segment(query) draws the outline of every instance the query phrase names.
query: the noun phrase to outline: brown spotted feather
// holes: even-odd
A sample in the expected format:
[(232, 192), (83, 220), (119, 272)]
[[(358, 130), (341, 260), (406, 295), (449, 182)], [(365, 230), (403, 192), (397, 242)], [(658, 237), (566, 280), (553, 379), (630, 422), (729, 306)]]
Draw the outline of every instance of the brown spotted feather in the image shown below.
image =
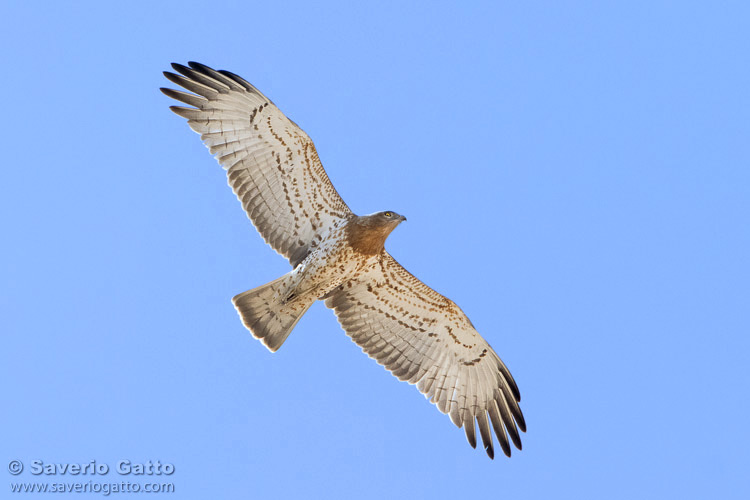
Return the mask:
[(203, 141), (227, 172), (228, 181), (250, 219), (266, 241), (295, 266), (313, 249), (333, 223), (344, 221), (353, 215), (331, 183), (321, 163), (314, 145), (306, 133), (284, 115), (274, 104), (247, 81), (229, 72), (219, 72), (198, 63), (191, 62), (188, 67), (173, 63), (173, 68), (182, 75), (165, 72), (166, 77), (194, 94), (162, 88), (165, 94), (193, 107), (170, 107), (174, 112), (187, 119), (191, 128), (200, 134)]
[(494, 431), (504, 453), (509, 456), (508, 435), (519, 450), (521, 446), (518, 430), (525, 431), (525, 423), (519, 406), (520, 396), (514, 380), (496, 353), (476, 331), (467, 317), (453, 302), (428, 287), (398, 264), (386, 251), (376, 260), (356, 279), (342, 285), (327, 296), (326, 305), (334, 310), (344, 330), (367, 353), (400, 379), (414, 384), (444, 413), (449, 414), (456, 425), (465, 429), (470, 444), (476, 445), (475, 422), (479, 427), (479, 432), (487, 453), (493, 457), (494, 451), (490, 429)]
[(282, 278), (236, 296), (233, 300), (246, 326), (273, 351), (279, 348), (309, 305), (319, 298), (334, 310), (343, 329), (370, 356), (400, 379), (415, 385), (442, 412), (448, 414), (455, 425), (464, 428), (469, 443), (476, 448), (476, 428), (489, 456), (494, 457), (493, 432), (504, 453), (510, 457), (510, 441), (521, 450), (519, 431), (527, 430), (519, 405), (520, 395), (511, 373), (457, 305), (424, 284), (396, 262), (383, 248), (388, 235), (404, 218), (388, 212), (359, 217), (352, 213), (331, 184), (310, 138), (250, 83), (234, 74), (190, 62), (189, 67), (173, 64), (178, 74), (166, 72), (167, 78), (192, 93), (161, 89), (167, 95), (191, 107), (172, 106), (171, 110), (185, 118), (226, 171), (228, 182), (258, 231), (274, 249), (289, 259), (294, 269)]

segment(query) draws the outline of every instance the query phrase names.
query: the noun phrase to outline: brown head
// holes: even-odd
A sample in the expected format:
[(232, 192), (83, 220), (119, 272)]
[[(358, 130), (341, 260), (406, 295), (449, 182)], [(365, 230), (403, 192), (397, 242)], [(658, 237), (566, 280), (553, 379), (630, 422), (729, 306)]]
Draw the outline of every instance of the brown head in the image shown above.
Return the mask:
[(406, 218), (392, 211), (385, 211), (369, 215), (363, 216), (356, 216), (347, 224), (347, 239), (350, 246), (357, 252), (367, 255), (374, 255), (380, 253), (384, 248), (384, 243), (389, 234), (402, 222), (406, 220)]

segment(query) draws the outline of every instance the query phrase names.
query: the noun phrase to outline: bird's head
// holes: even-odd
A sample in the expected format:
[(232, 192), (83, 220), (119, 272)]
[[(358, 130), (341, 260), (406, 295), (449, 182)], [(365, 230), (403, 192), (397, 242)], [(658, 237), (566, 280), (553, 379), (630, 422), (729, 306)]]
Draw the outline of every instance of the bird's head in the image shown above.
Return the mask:
[(395, 212), (391, 211), (382, 211), (384, 212), (379, 212), (373, 215), (378, 221), (384, 225), (389, 225), (394, 227), (401, 223), (401, 222), (406, 221), (406, 217), (402, 216)]
[(384, 211), (368, 215), (356, 217), (348, 226), (348, 232), (349, 244), (358, 251), (365, 254), (376, 254), (383, 250), (385, 241), (389, 234), (402, 222), (407, 218), (392, 211)]
[(375, 232), (382, 234), (384, 240), (401, 222), (406, 221), (406, 217), (392, 211), (381, 211), (383, 212), (378, 212), (369, 216), (372, 227), (375, 228)]

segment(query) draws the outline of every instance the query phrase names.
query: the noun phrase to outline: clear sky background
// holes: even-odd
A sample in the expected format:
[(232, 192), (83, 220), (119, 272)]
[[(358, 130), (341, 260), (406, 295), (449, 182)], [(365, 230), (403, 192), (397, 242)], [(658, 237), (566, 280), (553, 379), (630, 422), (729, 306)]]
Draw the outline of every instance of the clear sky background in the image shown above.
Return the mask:
[[(609, 498), (747, 498), (750, 494), (749, 355), (750, 311), (750, 8), (746, 2), (371, 2), (176, 2), (2, 2), (0, 17), (3, 168), (0, 194), (3, 234), (0, 263), (0, 396), (0, 499), (9, 495), (9, 481), (33, 481), (28, 462), (65, 463), (161, 460), (175, 465), (173, 498)], [(413, 387), (398, 381), (359, 350), (321, 303), (311, 309), (279, 352), (272, 355), (242, 327), (229, 298), (288, 272), (289, 265), (262, 242), (227, 186), (223, 171), (159, 91), (170, 63), (192, 60), (232, 71), (250, 80), (311, 135), (335, 186), (356, 213), (393, 209), (409, 217), (387, 241), (387, 248), (408, 270), (458, 303), (509, 366), (517, 381), (528, 426), (523, 451), (491, 461)], [(17, 458), (28, 466), (20, 476), (10, 476), (5, 464)]]

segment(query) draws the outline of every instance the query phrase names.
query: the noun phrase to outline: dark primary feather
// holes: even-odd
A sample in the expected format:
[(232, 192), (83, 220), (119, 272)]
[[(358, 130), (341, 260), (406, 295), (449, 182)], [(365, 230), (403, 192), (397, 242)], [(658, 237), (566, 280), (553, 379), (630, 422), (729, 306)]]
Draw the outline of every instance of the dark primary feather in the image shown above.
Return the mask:
[[(469, 444), (476, 449), (478, 428), (485, 452), (494, 459), (493, 431), (505, 455), (511, 455), (510, 441), (521, 450), (520, 432), (526, 432), (526, 424), (519, 405), (520, 392), (509, 370), (455, 303), (431, 289), (400, 266), (382, 247), (386, 234), (372, 236), (354, 238), (358, 243), (350, 248), (372, 255), (376, 262), (368, 272), (327, 294), (324, 298), (328, 307), (333, 308), (344, 330), (364, 351), (400, 379), (413, 384), (459, 427), (463, 427)], [(164, 72), (165, 78), (187, 90), (161, 89), (164, 94), (187, 106), (170, 106), (171, 110), (187, 120), (226, 171), (228, 181), (247, 214), (266, 242), (287, 258), (294, 268), (312, 251), (331, 227), (341, 227), (357, 218), (339, 196), (325, 172), (310, 138), (254, 86), (236, 74), (191, 61), (187, 65), (171, 64), (175, 72)], [(264, 314), (260, 320), (254, 318), (251, 298), (260, 293), (257, 289), (235, 297), (238, 308), (251, 329), (261, 320), (270, 323), (279, 314)], [(289, 332), (285, 328), (294, 322), (278, 322), (276, 349)]]
[(234, 74), (214, 70), (200, 63), (191, 62), (186, 66), (173, 62), (172, 67), (176, 73), (164, 72), (167, 79), (188, 91), (161, 89), (165, 95), (187, 105), (169, 107), (173, 112), (188, 120), (188, 125), (199, 134), (210, 151), (227, 171), (227, 179), (249, 217), (264, 239), (295, 266), (316, 246), (330, 227), (344, 222), (353, 215), (334, 188), (321, 164), (314, 146), (307, 134), (291, 121), (266, 97), (248, 82)]
[(455, 426), (464, 428), (467, 440), (473, 448), (477, 443), (477, 426), (487, 455), (494, 457), (493, 430), (504, 453), (510, 457), (510, 442), (521, 448), (518, 428), (526, 429), (516, 394), (517, 388), (507, 369), (491, 348), (476, 332), (468, 319), (451, 301), (429, 288), (406, 271), (386, 253), (383, 259), (357, 279), (343, 285), (326, 297), (326, 306), (333, 308), (344, 330), (366, 353), (401, 379), (416, 385), (442, 413), (448, 413)]

